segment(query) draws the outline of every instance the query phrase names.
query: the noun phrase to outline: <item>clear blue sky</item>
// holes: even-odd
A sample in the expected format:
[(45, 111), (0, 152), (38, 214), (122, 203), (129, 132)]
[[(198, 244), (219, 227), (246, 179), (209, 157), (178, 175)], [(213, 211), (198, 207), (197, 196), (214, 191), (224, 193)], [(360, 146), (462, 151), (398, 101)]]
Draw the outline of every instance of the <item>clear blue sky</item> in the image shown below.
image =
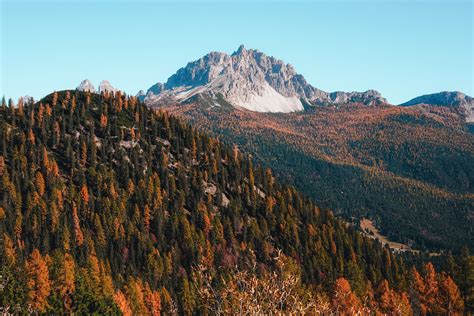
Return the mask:
[(26, 94), (39, 98), (52, 91), (76, 87), (82, 79), (88, 78), (97, 86), (102, 79), (107, 79), (115, 86), (133, 94), (158, 82), (163, 82), (179, 68), (211, 51), (234, 52), (242, 42), (248, 48), (255, 48), (290, 63), (314, 86), (327, 91), (358, 91), (377, 88), (392, 103), (402, 102), (418, 95), (445, 90), (458, 90), (473, 96), (473, 9), (471, 1), (452, 0), (336, 1), (223, 1), (219, 2), (109, 1), (37, 1), (1, 0), (1, 70), (0, 95), (16, 98)]

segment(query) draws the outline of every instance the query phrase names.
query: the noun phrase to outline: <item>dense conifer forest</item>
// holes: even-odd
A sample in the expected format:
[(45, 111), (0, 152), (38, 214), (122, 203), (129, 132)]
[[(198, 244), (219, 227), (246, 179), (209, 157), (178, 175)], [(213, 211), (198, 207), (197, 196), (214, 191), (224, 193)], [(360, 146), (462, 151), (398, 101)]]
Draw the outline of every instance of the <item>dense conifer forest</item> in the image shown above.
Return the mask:
[(236, 109), (222, 99), (218, 99), (219, 107), (200, 94), (184, 105), (164, 106), (167, 111), (184, 119), (191, 124), (225, 141), (238, 144), (242, 150), (251, 153), (255, 162), (272, 168), (275, 176), (283, 182), (293, 185), (300, 192), (313, 199), (319, 206), (330, 208), (336, 214), (357, 225), (362, 218), (370, 218), (382, 232), (392, 240), (405, 244), (417, 250), (437, 252), (450, 250), (459, 253), (463, 245), (474, 251), (473, 211), (474, 202), (474, 134), (467, 129), (463, 116), (452, 109), (440, 107), (404, 107), (387, 105), (369, 106), (355, 103), (336, 106), (320, 106), (310, 108), (303, 112), (289, 113), (260, 113)]
[(93, 94), (74, 91), (52, 93), (37, 103), (3, 102), (0, 109), (1, 152), (0, 157), (0, 226), (1, 244), (0, 267), (0, 309), (10, 313), (104, 313), (129, 315), (186, 314), (322, 313), (329, 314), (380, 313), (401, 315), (422, 314), (461, 314), (473, 306), (474, 261), (466, 247), (460, 256), (439, 258), (435, 266), (422, 256), (395, 253), (375, 240), (365, 237), (353, 226), (335, 217), (330, 210), (319, 207), (290, 186), (279, 184), (270, 170), (253, 164), (252, 160), (236, 147), (210, 137), (163, 111), (150, 110), (135, 98), (119, 94)]

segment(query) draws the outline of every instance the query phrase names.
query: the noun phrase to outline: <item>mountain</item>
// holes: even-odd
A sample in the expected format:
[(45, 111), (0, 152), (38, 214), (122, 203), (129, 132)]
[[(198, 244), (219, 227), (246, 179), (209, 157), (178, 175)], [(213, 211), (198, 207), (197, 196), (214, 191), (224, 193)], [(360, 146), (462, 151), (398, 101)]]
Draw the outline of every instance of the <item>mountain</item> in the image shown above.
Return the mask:
[(248, 50), (242, 46), (232, 54), (212, 52), (180, 69), (163, 84), (159, 82), (138, 97), (151, 107), (158, 107), (183, 118), (188, 122), (229, 143), (235, 143), (252, 154), (256, 162), (271, 167), (282, 181), (296, 186), (299, 190), (319, 203), (356, 224), (365, 218), (371, 219), (383, 233), (391, 239), (419, 250), (443, 251), (458, 250), (465, 245), (474, 250), (473, 236), (472, 217), (474, 186), (474, 134), (467, 129), (463, 114), (458, 107), (471, 101), (470, 97), (459, 94), (429, 99), (435, 103), (450, 104), (454, 106), (401, 107), (389, 105), (377, 91), (328, 93), (313, 87), (290, 65), (252, 49)]
[(110, 92), (114, 93), (121, 90), (115, 88), (111, 85), (109, 81), (105, 80), (103, 80), (99, 85), (98, 93), (99, 91), (99, 93), (107, 91)]
[(462, 110), (467, 122), (474, 122), (474, 98), (457, 91), (453, 92), (444, 91), (438, 93), (423, 95), (415, 98), (400, 105), (403, 106), (423, 105), (442, 106), (460, 109)]
[(231, 55), (220, 52), (212, 52), (180, 69), (163, 84), (158, 83), (149, 88), (144, 99), (146, 103), (152, 106), (186, 101), (197, 95), (206, 95), (214, 100), (215, 106), (220, 106), (216, 99), (220, 96), (234, 106), (258, 112), (292, 112), (304, 110), (305, 106), (349, 103), (350, 102), (358, 102), (366, 104), (380, 104), (388, 102), (377, 91), (371, 90), (364, 92), (338, 92), (328, 93), (311, 86), (302, 75), (298, 74), (291, 65), (253, 49), (248, 50), (242, 45)]
[[(270, 166), (284, 182), (293, 184), (300, 190), (323, 205), (350, 219), (372, 218), (383, 232), (391, 238), (419, 249), (443, 250), (460, 248), (466, 241), (464, 237), (473, 233), (470, 228), (473, 205), (474, 170), (471, 162), (474, 158), (473, 135), (465, 128), (463, 112), (457, 111), (473, 99), (460, 93), (448, 93), (413, 101), (406, 104), (428, 103), (451, 106), (441, 107), (404, 108), (388, 105), (377, 91), (328, 93), (312, 87), (292, 66), (258, 51), (241, 46), (232, 54), (212, 52), (180, 69), (163, 84), (158, 82), (139, 97), (152, 107), (158, 106), (185, 119), (192, 124), (229, 142), (239, 144), (243, 149), (252, 153), (257, 162)], [(344, 105), (343, 110), (322, 105)], [(285, 114), (267, 114), (263, 112), (284, 112)], [(445, 220), (433, 221), (441, 215)], [(466, 242), (470, 248), (474, 247), (473, 242)], [(450, 230), (454, 222), (457, 230)], [(447, 208), (454, 212), (443, 212)]]
[(81, 91), (93, 92), (95, 93), (96, 91), (94, 85), (87, 79), (86, 79), (82, 81), (76, 89), (76, 90)]
[[(448, 274), (436, 272), (434, 266), (423, 256), (393, 252), (334, 216), (330, 210), (320, 208), (293, 188), (279, 183), (269, 169), (254, 165), (245, 153), (201, 132), (163, 111), (153, 111), (133, 97), (70, 90), (50, 94), (37, 103), (8, 107), (4, 102), (0, 108), (0, 131), (3, 143), (0, 161), (1, 186), (0, 229), (2, 240), (0, 267), (3, 282), (0, 306), (11, 313), (82, 314), (129, 314), (140, 315), (173, 314), (211, 314), (218, 308), (225, 314), (238, 314), (245, 310), (260, 310), (264, 314), (306, 312), (310, 314), (357, 313), (409, 313), (420, 308), (441, 313), (462, 312), (462, 302), (458, 288), (451, 278), (463, 275), (465, 258), (450, 258)], [(429, 282), (437, 282), (440, 290), (418, 286)], [(351, 298), (341, 303), (340, 294)]]

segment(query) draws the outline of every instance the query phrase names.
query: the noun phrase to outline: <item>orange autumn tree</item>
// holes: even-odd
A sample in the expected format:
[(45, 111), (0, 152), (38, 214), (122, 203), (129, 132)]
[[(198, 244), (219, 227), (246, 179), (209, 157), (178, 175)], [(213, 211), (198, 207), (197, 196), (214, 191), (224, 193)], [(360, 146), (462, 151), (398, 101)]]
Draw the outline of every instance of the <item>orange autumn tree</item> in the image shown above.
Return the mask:
[(82, 230), (80, 226), (80, 222), (75, 203), (73, 203), (72, 207), (74, 231), (75, 232), (76, 242), (78, 246), (82, 246), (82, 245), (84, 242), (84, 236)]
[(438, 282), (436, 272), (434, 267), (431, 262), (430, 262), (425, 265), (425, 293), (424, 291), (423, 296), (426, 306), (430, 307), (427, 310), (428, 313), (434, 312), (434, 307), (437, 303), (438, 291)]
[(132, 311), (130, 307), (129, 303), (126, 297), (123, 293), (122, 291), (118, 290), (114, 295), (114, 301), (124, 316), (130, 316), (132, 315)]
[(384, 313), (389, 313), (393, 312), (394, 308), (393, 304), (394, 298), (394, 294), (392, 290), (391, 290), (387, 281), (388, 280), (383, 280), (380, 284), (377, 291), (377, 295), (379, 299), (379, 310)]
[(87, 186), (84, 184), (81, 189), (80, 196), (81, 194), (81, 197), (85, 204), (87, 204), (89, 201), (89, 195)]
[(63, 298), (69, 297), (74, 293), (75, 289), (75, 265), (74, 260), (70, 254), (66, 253), (64, 256), (62, 264), (62, 275), (58, 278), (60, 282), (58, 289)]
[(427, 311), (427, 306), (425, 305), (425, 301), (423, 296), (425, 292), (425, 283), (423, 279), (414, 266), (411, 270), (410, 283), (410, 287), (409, 291), (410, 293), (410, 297), (415, 314), (426, 315)]
[(161, 306), (161, 302), (160, 293), (157, 291), (153, 291), (147, 283), (144, 289), (145, 297), (145, 303), (150, 315), (156, 316), (160, 315)]
[(439, 293), (438, 298), (439, 308), (438, 312), (441, 314), (458, 315), (462, 315), (464, 308), (464, 303), (459, 290), (457, 286), (451, 277), (445, 273), (442, 273), (439, 279)]
[(427, 263), (424, 267), (425, 272), (423, 277), (419, 274), (415, 268), (412, 268), (411, 276), (410, 295), (410, 300), (414, 310), (415, 314), (427, 315), (434, 314), (446, 314), (455, 315), (462, 314), (464, 308), (464, 304), (459, 289), (450, 276), (444, 273), (440, 274), (437, 274), (432, 263)]
[(51, 286), (48, 269), (46, 262), (37, 248), (31, 254), (25, 265), (25, 269), (27, 277), (28, 295), (28, 302), (31, 309), (36, 313), (44, 312), (47, 306), (47, 298), (51, 290)]
[(148, 205), (145, 205), (143, 212), (143, 224), (147, 233), (150, 231), (150, 223), (151, 217), (150, 213), (151, 213), (150, 209)]
[(384, 279), (380, 284), (377, 291), (377, 297), (379, 304), (379, 312), (389, 315), (411, 315), (413, 314), (408, 297), (408, 295), (404, 292), (398, 293), (394, 290), (390, 288), (388, 281)]
[(43, 196), (45, 192), (45, 181), (43, 176), (41, 172), (37, 172), (36, 175), (36, 185), (38, 192), (41, 195), (39, 196)]
[(148, 283), (136, 278), (130, 278), (124, 288), (124, 292), (120, 291), (116, 292), (114, 296), (114, 300), (121, 311), (125, 314), (130, 313), (134, 315), (160, 315), (161, 305), (161, 300), (159, 292), (151, 289)]
[(338, 314), (354, 314), (360, 311), (361, 307), (360, 302), (356, 296), (352, 291), (349, 282), (344, 278), (338, 278), (335, 283), (333, 296), (332, 300), (333, 308), (334, 312)]
[(108, 119), (106, 115), (105, 114), (101, 114), (100, 123), (101, 127), (104, 128), (107, 126)]

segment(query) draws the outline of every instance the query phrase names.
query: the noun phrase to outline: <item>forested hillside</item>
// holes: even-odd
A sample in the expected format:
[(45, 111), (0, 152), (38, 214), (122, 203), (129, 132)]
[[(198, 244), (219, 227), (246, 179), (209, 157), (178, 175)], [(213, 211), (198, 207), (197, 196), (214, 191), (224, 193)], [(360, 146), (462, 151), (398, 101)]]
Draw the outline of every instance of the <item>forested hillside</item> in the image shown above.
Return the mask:
[(233, 108), (220, 98), (218, 107), (203, 96), (198, 96), (185, 105), (167, 106), (166, 110), (185, 119), (192, 124), (229, 142), (237, 143), (241, 149), (252, 154), (255, 161), (271, 168), (279, 179), (294, 186), (323, 207), (331, 208), (335, 213), (357, 223), (362, 218), (371, 218), (383, 233), (392, 239), (423, 251), (459, 251), (465, 245), (474, 250), (473, 210), (474, 205), (474, 136), (465, 126), (464, 117), (452, 109), (440, 107), (414, 107), (380, 106), (374, 107), (357, 104), (311, 108), (304, 112), (279, 114), (250, 112)]
[(126, 315), (209, 313), (213, 314), (289, 312), (300, 313), (376, 313), (409, 315), (413, 313), (459, 314), (472, 305), (472, 285), (473, 263), (467, 249), (460, 258), (449, 257), (442, 265), (444, 272), (418, 256), (395, 254), (374, 240), (364, 237), (352, 226), (334, 217), (331, 211), (320, 208), (293, 188), (278, 183), (270, 170), (258, 167), (242, 152), (202, 133), (163, 111), (153, 111), (130, 96), (63, 91), (49, 95), (36, 104), (3, 102), (0, 109), (1, 154), (0, 221), (1, 248), (0, 263), (0, 308), (11, 313), (122, 313)]

